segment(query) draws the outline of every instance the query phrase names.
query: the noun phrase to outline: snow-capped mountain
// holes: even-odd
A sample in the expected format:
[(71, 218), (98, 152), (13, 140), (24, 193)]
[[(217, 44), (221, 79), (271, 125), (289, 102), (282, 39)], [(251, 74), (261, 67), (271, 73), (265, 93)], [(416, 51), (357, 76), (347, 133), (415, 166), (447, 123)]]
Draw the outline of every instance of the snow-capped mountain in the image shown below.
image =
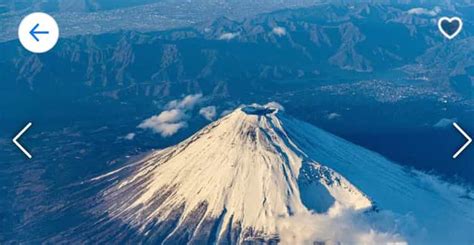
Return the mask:
[[(169, 244), (240, 244), (250, 242), (279, 243), (310, 243), (316, 242), (337, 243), (423, 242), (427, 241), (438, 243), (457, 241), (461, 243), (473, 243), (474, 237), (468, 229), (474, 227), (474, 198), (472, 194), (459, 186), (449, 185), (429, 175), (404, 169), (377, 154), (361, 148), (308, 124), (286, 116), (279, 105), (271, 103), (265, 106), (256, 105), (244, 106), (206, 127), (178, 145), (153, 152), (125, 167), (91, 180), (97, 182), (114, 181), (100, 196), (100, 203), (92, 212), (99, 214), (106, 213), (108, 217), (136, 231), (132, 240)], [(123, 235), (114, 238), (132, 237)]]

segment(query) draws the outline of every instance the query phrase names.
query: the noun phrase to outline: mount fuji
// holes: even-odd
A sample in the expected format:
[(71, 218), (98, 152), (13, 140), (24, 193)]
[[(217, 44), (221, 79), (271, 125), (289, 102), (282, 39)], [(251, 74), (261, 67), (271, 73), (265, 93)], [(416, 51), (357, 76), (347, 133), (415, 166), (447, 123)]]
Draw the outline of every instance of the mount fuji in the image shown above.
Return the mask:
[(94, 200), (95, 204), (87, 211), (102, 218), (95, 225), (94, 233), (90, 232), (81, 239), (97, 242), (113, 239), (117, 241), (135, 241), (141, 243), (176, 244), (383, 244), (391, 243), (440, 244), (474, 244), (474, 194), (465, 187), (445, 182), (434, 176), (401, 167), (378, 154), (362, 148), (306, 123), (286, 115), (283, 108), (274, 102), (266, 105), (252, 105), (242, 106), (231, 113), (212, 123), (177, 145), (154, 151), (121, 168), (92, 179), (88, 182), (107, 185)]

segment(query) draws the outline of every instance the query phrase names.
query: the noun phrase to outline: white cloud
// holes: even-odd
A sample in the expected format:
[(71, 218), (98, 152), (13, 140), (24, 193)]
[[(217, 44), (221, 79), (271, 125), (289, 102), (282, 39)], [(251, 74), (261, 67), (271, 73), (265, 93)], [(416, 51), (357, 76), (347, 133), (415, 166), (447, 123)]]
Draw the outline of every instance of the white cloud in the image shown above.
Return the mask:
[(162, 122), (168, 122), (166, 123), (176, 122), (182, 120), (185, 116), (184, 112), (182, 110), (178, 109), (172, 109), (168, 111), (164, 111), (157, 116), (153, 117), (151, 117), (155, 120)]
[(387, 211), (374, 212), (370, 213), (359, 212), (352, 210), (341, 210), (340, 206), (336, 205), (328, 213), (324, 214), (309, 213), (305, 214), (298, 214), (291, 217), (277, 219), (277, 228), (279, 232), (282, 244), (314, 244), (314, 242), (320, 242), (326, 244), (365, 244), (369, 245), (386, 244), (407, 244), (403, 236), (395, 231), (401, 226), (407, 229), (414, 230), (418, 228), (413, 220), (410, 216), (399, 216)]
[(163, 137), (167, 137), (171, 136), (175, 134), (181, 129), (187, 127), (187, 123), (185, 122), (179, 122), (175, 123), (165, 123), (157, 124), (152, 127), (153, 131), (160, 134)]
[(170, 102), (166, 105), (167, 110), (162, 111), (160, 114), (151, 117), (142, 121), (138, 126), (138, 128), (145, 129), (150, 129), (154, 132), (159, 134), (163, 137), (167, 137), (171, 136), (175, 134), (181, 129), (187, 127), (187, 121), (190, 117), (188, 114), (189, 111), (193, 109), (196, 105), (202, 101), (203, 95), (201, 94), (195, 94), (193, 95), (186, 95), (183, 99), (179, 100), (174, 100)]
[(439, 14), (441, 10), (439, 7), (435, 7), (433, 10), (429, 10), (424, 8), (413, 8), (407, 11), (409, 13), (407, 14), (418, 15), (426, 15), (434, 17), (435, 16)]
[(124, 138), (124, 139), (129, 140), (133, 140), (135, 138), (136, 134), (134, 133), (131, 133), (127, 134)]
[(285, 28), (281, 27), (277, 27), (279, 26), (275, 27), (274, 27), (272, 31), (275, 35), (280, 36), (280, 37), (286, 35), (286, 33), (287, 33)]
[(239, 36), (239, 33), (224, 33), (220, 35), (219, 40), (226, 40), (228, 41), (233, 39)]
[(190, 110), (188, 109), (193, 109), (195, 105), (201, 102), (202, 100), (203, 95), (201, 94), (195, 94), (193, 95), (189, 95), (185, 96), (182, 100), (174, 100), (168, 103), (166, 107), (169, 109), (175, 109), (173, 108), (181, 109)]
[(199, 114), (203, 116), (206, 119), (210, 121), (214, 120), (215, 117), (217, 113), (216, 108), (215, 106), (209, 106), (200, 109)]
[(152, 129), (155, 133), (159, 133), (163, 137), (167, 137), (173, 135), (178, 132), (182, 128), (188, 126), (184, 120), (186, 118), (186, 114), (180, 109), (171, 109), (173, 110), (164, 111), (157, 115), (151, 117), (143, 121), (138, 127), (144, 129)]

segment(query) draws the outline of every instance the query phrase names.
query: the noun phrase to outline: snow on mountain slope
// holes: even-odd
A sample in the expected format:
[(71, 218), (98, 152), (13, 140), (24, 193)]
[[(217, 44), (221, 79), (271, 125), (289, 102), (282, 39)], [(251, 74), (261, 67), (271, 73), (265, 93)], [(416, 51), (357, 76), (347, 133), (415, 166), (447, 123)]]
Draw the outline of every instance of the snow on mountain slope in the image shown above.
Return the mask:
[[(126, 174), (119, 175), (123, 169), (95, 178), (96, 182), (113, 177), (114, 184), (102, 193), (100, 209), (110, 217), (134, 228), (142, 235), (141, 241), (170, 244), (207, 244), (211, 243), (230, 244), (251, 242), (284, 243), (340, 242), (355, 243), (371, 243), (408, 241), (423, 242), (427, 233), (436, 242), (458, 241), (464, 243), (474, 241), (468, 227), (474, 227), (473, 196), (460, 187), (447, 185), (433, 177), (401, 168), (378, 155), (327, 133), (315, 127), (284, 115), (278, 105), (270, 104), (265, 106), (254, 105), (243, 107), (206, 127), (178, 145), (153, 152), (127, 168), (132, 169)], [(396, 225), (408, 225), (405, 221), (410, 219), (419, 230), (414, 233)], [(378, 209), (394, 212), (388, 215)]]
[(474, 238), (474, 196), (472, 191), (460, 186), (446, 183), (434, 176), (407, 169), (392, 163), (381, 156), (372, 152), (333, 136), (309, 124), (293, 119), (285, 117), (282, 121), (290, 138), (294, 139), (296, 144), (313, 159), (327, 165), (345, 177), (373, 200), (379, 208), (392, 211), (398, 214), (408, 214), (413, 216), (419, 228), (411, 239), (416, 243), (443, 244), (474, 244)]

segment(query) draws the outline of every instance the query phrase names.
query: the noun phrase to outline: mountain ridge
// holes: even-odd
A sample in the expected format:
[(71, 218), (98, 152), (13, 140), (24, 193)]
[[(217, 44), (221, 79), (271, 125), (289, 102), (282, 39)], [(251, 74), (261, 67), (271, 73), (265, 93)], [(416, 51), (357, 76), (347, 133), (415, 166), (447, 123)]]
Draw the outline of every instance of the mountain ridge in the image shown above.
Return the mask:
[[(414, 236), (397, 226), (410, 224), (429, 232), (451, 229), (457, 224), (468, 228), (473, 222), (474, 213), (469, 208), (472, 200), (460, 198), (460, 194), (469, 196), (473, 194), (459, 187), (445, 184), (427, 175), (417, 172), (408, 171), (376, 154), (363, 149), (295, 119), (285, 116), (277, 104), (272, 103), (265, 106), (253, 105), (242, 107), (206, 127), (178, 145), (155, 151), (135, 163), (133, 169), (117, 180), (117, 175), (121, 170), (103, 175), (91, 180), (100, 183), (114, 176), (115, 182), (101, 193), (98, 208), (93, 212), (106, 214), (111, 220), (118, 220), (135, 228), (139, 234), (136, 239), (166, 244), (171, 243), (207, 244), (211, 243), (238, 244), (249, 242), (272, 243), (288, 243), (288, 235), (282, 232), (280, 222), (295, 217), (327, 217), (331, 220), (343, 217), (349, 213), (358, 220), (374, 217), (374, 224), (386, 219), (386, 210), (396, 215), (388, 216), (391, 221), (382, 225), (366, 224), (375, 230), (374, 239), (367, 243), (411, 241), (426, 241), (422, 233)], [(464, 241), (474, 238), (463, 229), (447, 234), (433, 235), (434, 241)], [(345, 240), (332, 234), (319, 234), (303, 242), (340, 242)], [(439, 224), (432, 219), (434, 215), (449, 216), (445, 224)], [(431, 210), (426, 210), (422, 203), (430, 201)]]

